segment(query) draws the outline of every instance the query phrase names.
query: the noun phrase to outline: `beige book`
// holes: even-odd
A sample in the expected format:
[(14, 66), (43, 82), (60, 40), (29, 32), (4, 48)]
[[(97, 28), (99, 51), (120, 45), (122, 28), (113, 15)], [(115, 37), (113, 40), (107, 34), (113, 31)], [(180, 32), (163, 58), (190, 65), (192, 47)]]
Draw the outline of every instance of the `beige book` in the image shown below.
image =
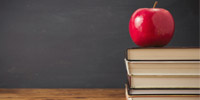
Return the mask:
[(194, 75), (196, 74), (191, 75), (183, 74), (185, 75), (181, 74), (161, 74), (163, 75), (155, 74), (134, 74), (132, 75), (128, 75), (130, 87), (133, 88), (200, 88), (200, 75)]
[(200, 96), (198, 95), (129, 95), (128, 90), (126, 85), (125, 90), (125, 92), (126, 100), (200, 100)]
[(200, 48), (130, 48), (132, 49), (127, 49), (127, 59), (130, 60), (200, 60)]
[(161, 74), (190, 74), (188, 75), (193, 74), (200, 74), (200, 61), (129, 61), (125, 59), (126, 66), (128, 74), (136, 74), (140, 73), (147, 74), (154, 74), (152, 73)]

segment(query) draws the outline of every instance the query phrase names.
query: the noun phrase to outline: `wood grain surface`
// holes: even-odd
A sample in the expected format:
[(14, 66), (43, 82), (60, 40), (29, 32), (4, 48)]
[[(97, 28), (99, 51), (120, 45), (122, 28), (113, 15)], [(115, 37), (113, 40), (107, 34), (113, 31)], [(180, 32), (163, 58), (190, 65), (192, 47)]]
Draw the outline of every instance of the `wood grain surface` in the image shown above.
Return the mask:
[(125, 96), (124, 89), (23, 89), (19, 88), (21, 89), (0, 89), (0, 100), (125, 100)]

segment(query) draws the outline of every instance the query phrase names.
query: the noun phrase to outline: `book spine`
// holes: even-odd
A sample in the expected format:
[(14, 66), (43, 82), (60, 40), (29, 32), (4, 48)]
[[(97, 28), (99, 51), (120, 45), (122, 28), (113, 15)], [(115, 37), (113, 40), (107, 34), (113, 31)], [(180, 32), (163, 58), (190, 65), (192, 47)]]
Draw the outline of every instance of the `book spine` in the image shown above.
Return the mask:
[(128, 83), (129, 85), (128, 84), (129, 88), (134, 88), (134, 85), (133, 87), (131, 82), (132, 82), (131, 78), (132, 79), (130, 75), (127, 74)]

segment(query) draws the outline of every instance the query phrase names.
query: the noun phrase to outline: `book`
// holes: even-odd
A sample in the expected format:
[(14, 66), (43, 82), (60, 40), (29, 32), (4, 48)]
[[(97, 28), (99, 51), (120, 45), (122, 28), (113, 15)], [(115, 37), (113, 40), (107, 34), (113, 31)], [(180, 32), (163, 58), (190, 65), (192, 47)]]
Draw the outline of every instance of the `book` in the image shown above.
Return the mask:
[(138, 95), (167, 95), (165, 94), (170, 95), (199, 95), (200, 91), (200, 90), (196, 90), (188, 89), (188, 90), (186, 89), (182, 90), (178, 89), (161, 89), (163, 90), (159, 89), (131, 89), (133, 90), (129, 90), (130, 95), (131, 94)]
[(127, 49), (126, 56), (128, 61), (129, 60), (200, 60), (200, 48), (129, 48), (131, 49)]
[(200, 75), (189, 75), (185, 74), (187, 75), (179, 74), (160, 74), (162, 75), (158, 74), (131, 74), (133, 75), (128, 75), (129, 83), (131, 88), (200, 88)]
[(127, 82), (126, 87), (127, 89), (129, 94), (132, 95), (200, 95), (200, 89), (194, 88), (130, 88), (129, 84)]
[(129, 61), (125, 59), (125, 62), (128, 75), (135, 74), (152, 74), (154, 73), (162, 75), (163, 74), (184, 74), (184, 75), (186, 74), (191, 75), (196, 74), (200, 74), (200, 61)]
[[(125, 87), (125, 92), (126, 100), (198, 100), (200, 99), (200, 95), (198, 94), (131, 94), (128, 89), (126, 85)], [(188, 92), (190, 92), (189, 90)]]

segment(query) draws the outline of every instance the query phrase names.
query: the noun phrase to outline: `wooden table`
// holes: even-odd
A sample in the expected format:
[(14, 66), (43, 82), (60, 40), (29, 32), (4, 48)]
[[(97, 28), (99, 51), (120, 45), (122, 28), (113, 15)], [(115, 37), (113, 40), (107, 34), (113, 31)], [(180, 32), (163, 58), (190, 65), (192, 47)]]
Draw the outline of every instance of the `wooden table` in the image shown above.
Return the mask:
[(124, 91), (124, 89), (23, 89), (19, 88), (21, 89), (0, 89), (0, 100), (125, 100)]

